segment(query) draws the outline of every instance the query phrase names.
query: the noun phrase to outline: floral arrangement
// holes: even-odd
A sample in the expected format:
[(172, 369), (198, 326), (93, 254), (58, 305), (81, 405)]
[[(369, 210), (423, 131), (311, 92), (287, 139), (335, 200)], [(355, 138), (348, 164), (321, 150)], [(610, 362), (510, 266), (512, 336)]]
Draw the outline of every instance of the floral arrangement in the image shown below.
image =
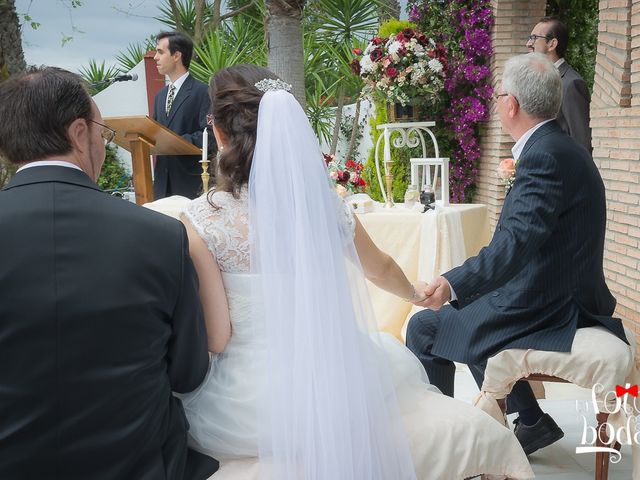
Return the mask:
[(503, 183), (505, 187), (505, 191), (508, 192), (512, 187), (515, 179), (516, 167), (516, 163), (513, 158), (506, 158), (501, 161), (497, 169), (497, 174)]
[(323, 154), (328, 170), (330, 179), (334, 184), (339, 195), (344, 196), (348, 194), (353, 194), (362, 192), (367, 185), (361, 174), (363, 167), (362, 163), (349, 159), (344, 162), (336, 160), (335, 155)]
[(420, 24), (424, 31), (440, 32), (437, 40), (443, 42), (450, 51), (450, 60), (446, 68), (446, 77), (444, 89), (448, 98), (447, 107), (444, 113), (445, 131), (453, 133), (452, 150), (449, 154), (450, 160), (450, 182), (451, 200), (456, 203), (467, 201), (473, 194), (478, 174), (478, 165), (481, 155), (479, 138), (481, 125), (489, 119), (489, 106), (493, 92), (491, 85), (490, 58), (493, 52), (490, 31), (494, 22), (491, 0), (452, 0), (448, 2), (441, 0), (408, 0), (409, 20)]
[(445, 72), (447, 61), (444, 47), (430, 39), (422, 33), (411, 28), (406, 28), (398, 33), (387, 38), (375, 37), (370, 41), (364, 51), (358, 48), (352, 49), (356, 57), (352, 61), (351, 66), (354, 74), (361, 76), (365, 83), (364, 93), (375, 95), (385, 102), (407, 105), (416, 100), (425, 103), (437, 96), (444, 86)]

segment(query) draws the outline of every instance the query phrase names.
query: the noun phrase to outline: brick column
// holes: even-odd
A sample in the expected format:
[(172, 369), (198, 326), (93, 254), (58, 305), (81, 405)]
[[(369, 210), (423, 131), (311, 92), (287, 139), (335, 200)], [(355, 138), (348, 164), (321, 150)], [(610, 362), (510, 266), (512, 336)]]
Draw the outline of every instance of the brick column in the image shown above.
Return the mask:
[[(494, 52), (491, 63), (494, 89), (499, 84), (504, 64), (507, 59), (517, 54), (526, 53), (526, 42), (527, 38), (538, 19), (544, 16), (546, 4), (546, 0), (493, 0), (492, 5), (494, 9), (495, 21), (492, 33)], [(474, 202), (488, 204), (490, 224), (493, 231), (502, 207), (505, 192), (504, 187), (496, 176), (496, 169), (500, 160), (512, 156), (511, 149), (513, 142), (510, 136), (502, 132), (494, 101), (491, 106), (491, 119), (487, 123), (482, 134), (481, 143), (482, 154), (480, 162), (477, 190)]]
[(616, 313), (636, 332), (640, 331), (640, 123), (640, 0), (600, 0), (599, 29), (595, 79), (591, 107), (591, 121), (594, 150), (594, 161), (598, 165), (606, 187), (608, 217), (604, 264), (607, 283), (618, 302)]

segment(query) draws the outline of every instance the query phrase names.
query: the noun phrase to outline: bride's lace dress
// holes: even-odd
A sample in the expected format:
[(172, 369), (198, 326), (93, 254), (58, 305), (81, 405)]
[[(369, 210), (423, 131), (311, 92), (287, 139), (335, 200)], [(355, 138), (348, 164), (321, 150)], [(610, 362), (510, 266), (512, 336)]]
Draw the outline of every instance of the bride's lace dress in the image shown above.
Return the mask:
[[(210, 206), (206, 194), (189, 203), (182, 214), (192, 225), (206, 243), (221, 270), (230, 312), (232, 336), (224, 352), (212, 356), (212, 363), (207, 377), (199, 389), (183, 397), (183, 403), (190, 426), (189, 434), (192, 447), (221, 461), (223, 468), (213, 477), (224, 476), (224, 463), (258, 455), (257, 423), (256, 414), (260, 400), (257, 396), (256, 361), (265, 347), (257, 325), (252, 324), (250, 312), (259, 299), (251, 295), (248, 230), (248, 194), (245, 187), (237, 199), (227, 192), (216, 192), (208, 196), (217, 209)], [(418, 479), (457, 479), (481, 473), (504, 473), (513, 478), (528, 478), (532, 476), (523, 453), (513, 435), (485, 413), (469, 405), (442, 395), (430, 385), (421, 364), (403, 345), (390, 335), (381, 333), (383, 350), (378, 359), (391, 364), (394, 384)], [(340, 201), (344, 227), (353, 230), (355, 221), (347, 205)], [(482, 438), (487, 439), (484, 448)]]

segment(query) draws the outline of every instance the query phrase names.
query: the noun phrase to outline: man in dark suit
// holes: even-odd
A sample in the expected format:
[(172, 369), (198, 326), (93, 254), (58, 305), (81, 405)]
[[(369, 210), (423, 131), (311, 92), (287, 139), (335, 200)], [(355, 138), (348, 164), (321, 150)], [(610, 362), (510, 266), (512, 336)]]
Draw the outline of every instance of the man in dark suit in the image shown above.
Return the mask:
[[(169, 77), (171, 83), (160, 90), (154, 100), (154, 119), (198, 147), (202, 148), (203, 129), (207, 127), (207, 115), (210, 110), (210, 101), (206, 85), (192, 77), (188, 70), (193, 52), (193, 43), (189, 37), (180, 32), (161, 32), (157, 37), (156, 53), (154, 57), (159, 73)], [(201, 168), (200, 164), (201, 156), (195, 155), (177, 156), (157, 155), (154, 171), (154, 194), (156, 199), (178, 194), (192, 199), (202, 193)], [(214, 143), (214, 136), (209, 132), (209, 151)]]
[(216, 470), (216, 461), (187, 449), (187, 424), (181, 403), (171, 392), (191, 392), (201, 383), (208, 369), (208, 354), (202, 310), (198, 296), (198, 281), (188, 253), (188, 240), (181, 222), (103, 193), (95, 184), (105, 157), (105, 146), (115, 133), (104, 125), (100, 112), (77, 76), (59, 68), (34, 69), (0, 83), (0, 153), (20, 168), (0, 194), (0, 432), (0, 479), (174, 479), (207, 478)]
[(576, 142), (583, 146), (591, 153), (592, 149), (590, 121), (590, 93), (584, 80), (568, 63), (564, 58), (568, 43), (568, 30), (565, 24), (553, 17), (543, 17), (533, 29), (526, 44), (529, 51), (544, 54), (557, 67), (562, 79), (563, 93), (562, 103), (557, 118), (558, 123), (563, 131), (573, 138)]
[[(437, 311), (424, 310), (411, 317), (407, 332), (407, 345), (420, 359), (433, 383), (446, 394), (453, 396), (454, 361), (468, 363), (478, 385), (482, 384), (487, 359), (504, 349), (516, 348), (566, 352), (570, 351), (577, 327), (602, 326), (626, 342), (621, 320), (612, 318), (616, 303), (606, 285), (602, 266), (606, 221), (605, 191), (601, 177), (588, 152), (564, 133), (554, 119), (560, 106), (562, 85), (558, 71), (544, 55), (535, 53), (515, 57), (506, 62), (502, 83), (496, 92), (498, 113), (503, 127), (514, 139), (513, 156), (517, 160), (514, 184), (506, 197), (500, 218), (490, 244), (462, 265), (433, 280), (426, 289), (427, 298), (421, 306), (437, 310), (447, 301), (451, 304)], [(517, 383), (507, 401), (508, 412), (519, 412), (515, 433), (527, 454), (551, 444), (564, 434), (549, 415), (542, 413), (528, 382)]]

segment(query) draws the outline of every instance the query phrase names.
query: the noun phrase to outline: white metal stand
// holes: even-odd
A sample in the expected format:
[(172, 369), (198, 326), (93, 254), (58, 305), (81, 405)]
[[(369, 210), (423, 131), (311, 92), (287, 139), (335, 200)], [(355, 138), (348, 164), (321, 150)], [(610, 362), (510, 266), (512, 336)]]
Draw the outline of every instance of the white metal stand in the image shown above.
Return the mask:
[[(377, 130), (383, 130), (376, 143), (374, 156), (377, 176), (384, 200), (386, 209), (394, 206), (392, 195), (392, 179), (391, 168), (393, 163), (390, 152), (391, 144), (396, 148), (408, 147), (412, 148), (420, 145), (422, 149), (422, 157), (411, 159), (411, 182), (421, 188), (429, 183), (434, 189), (437, 182), (439, 168), (441, 172), (442, 202), (448, 206), (449, 192), (448, 164), (449, 159), (440, 157), (437, 141), (434, 134), (430, 128), (435, 126), (435, 121), (425, 121), (421, 122), (390, 123), (377, 125)], [(426, 148), (425, 135), (429, 136), (433, 145), (435, 157), (431, 158), (426, 158)], [(385, 175), (386, 190), (383, 181), (380, 166), (380, 146), (383, 141), (383, 166)], [(431, 167), (434, 167), (434, 175), (431, 174)], [(393, 141), (391, 137), (395, 134)]]

